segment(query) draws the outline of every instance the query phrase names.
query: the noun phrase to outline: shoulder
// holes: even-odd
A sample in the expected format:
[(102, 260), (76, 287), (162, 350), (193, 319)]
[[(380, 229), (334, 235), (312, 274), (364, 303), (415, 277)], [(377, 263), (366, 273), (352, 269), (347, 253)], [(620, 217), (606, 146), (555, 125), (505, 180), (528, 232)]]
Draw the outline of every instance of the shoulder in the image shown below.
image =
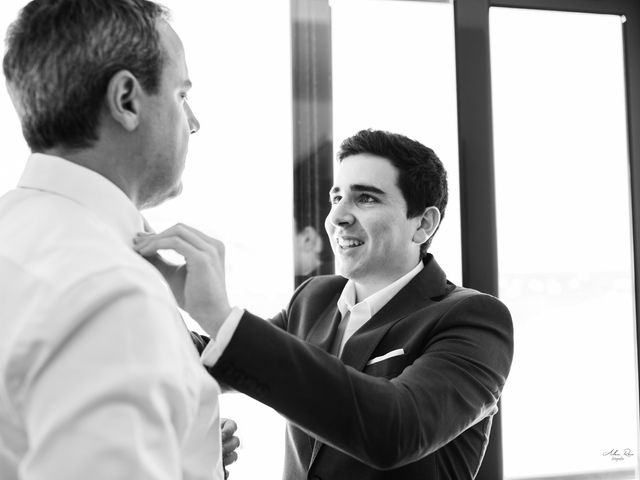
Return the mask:
[(143, 283), (157, 286), (158, 275), (152, 267), (120, 239), (104, 222), (85, 207), (62, 196), (39, 192), (14, 190), (0, 200), (0, 256), (9, 259), (24, 273), (55, 291), (81, 287), (83, 281), (98, 277), (120, 278), (125, 284), (138, 284)]
[(288, 304), (287, 308), (281, 312), (279, 320), (274, 319), (274, 323), (279, 324), (289, 332), (304, 330), (315, 324), (316, 320), (333, 308), (337, 308), (337, 301), (347, 281), (344, 277), (333, 275), (324, 275), (311, 277), (297, 288)]
[(448, 295), (438, 302), (439, 315), (437, 317), (435, 331), (446, 336), (453, 335), (467, 336), (475, 342), (482, 338), (493, 338), (492, 345), (503, 345), (505, 349), (513, 352), (513, 324), (511, 315), (506, 305), (498, 298), (475, 290), (456, 286)]
[(496, 297), (473, 289), (452, 285), (452, 290), (441, 300), (442, 304), (446, 311), (462, 311), (468, 309), (477, 309), (479, 308), (509, 315), (509, 311), (502, 301)]
[(500, 331), (500, 335), (505, 334), (511, 336), (513, 331), (511, 316), (508, 309), (503, 302), (494, 296), (480, 292), (471, 288), (459, 287), (448, 281), (443, 276), (436, 282), (425, 278), (407, 286), (398, 296), (395, 302), (407, 306), (398, 308), (411, 311), (408, 317), (411, 324), (416, 328), (431, 332), (431, 334), (464, 330), (485, 329)]
[[(39, 195), (22, 195), (17, 191), (12, 199), (3, 198), (0, 202), (0, 266), (0, 283), (3, 287), (1, 318), (13, 310), (17, 316), (12, 321), (16, 326), (19, 322), (26, 330), (42, 330), (73, 331), (82, 323), (94, 317), (103, 309), (133, 301), (141, 305), (155, 303), (169, 308), (173, 299), (168, 288), (157, 271), (109, 230), (84, 207), (50, 194), (50, 203)], [(64, 202), (64, 208), (55, 208), (56, 202)]]
[(290, 304), (297, 302), (303, 302), (311, 300), (315, 303), (323, 304), (328, 302), (341, 292), (347, 282), (346, 278), (336, 275), (320, 275), (312, 277), (307, 280), (297, 288), (292, 297)]

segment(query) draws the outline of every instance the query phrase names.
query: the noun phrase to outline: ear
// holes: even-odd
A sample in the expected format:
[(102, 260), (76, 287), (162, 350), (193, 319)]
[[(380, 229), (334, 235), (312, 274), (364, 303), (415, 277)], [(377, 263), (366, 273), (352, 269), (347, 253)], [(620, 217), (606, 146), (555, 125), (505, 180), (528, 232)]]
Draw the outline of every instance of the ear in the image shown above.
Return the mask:
[(435, 233), (439, 225), (441, 217), (439, 209), (435, 205), (427, 208), (419, 218), (420, 222), (415, 231), (412, 240), (415, 244), (422, 244), (428, 241)]
[(128, 132), (134, 131), (140, 123), (140, 117), (143, 91), (136, 77), (127, 70), (121, 70), (114, 75), (110, 80), (108, 84), (106, 98), (106, 106), (109, 115)]

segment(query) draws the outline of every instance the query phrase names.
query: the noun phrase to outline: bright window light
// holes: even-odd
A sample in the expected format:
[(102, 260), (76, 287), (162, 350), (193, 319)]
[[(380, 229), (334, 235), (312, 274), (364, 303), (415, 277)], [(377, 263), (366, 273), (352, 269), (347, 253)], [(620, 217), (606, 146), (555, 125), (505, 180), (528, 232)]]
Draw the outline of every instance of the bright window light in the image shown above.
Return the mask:
[(499, 8), (492, 8), (490, 14), (500, 298), (511, 308), (515, 331), (515, 355), (511, 373), (502, 398), (505, 477), (511, 479), (590, 474), (589, 478), (633, 479), (638, 457), (634, 296), (631, 245), (629, 184), (621, 19), (617, 16)]

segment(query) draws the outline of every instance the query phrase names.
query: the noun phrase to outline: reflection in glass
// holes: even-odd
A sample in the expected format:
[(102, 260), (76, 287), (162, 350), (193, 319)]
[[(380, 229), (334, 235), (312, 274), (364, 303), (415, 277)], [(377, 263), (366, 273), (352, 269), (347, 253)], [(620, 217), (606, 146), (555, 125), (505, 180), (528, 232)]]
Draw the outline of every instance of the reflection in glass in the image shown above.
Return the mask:
[(567, 478), (571, 475), (599, 472), (598, 478), (633, 479), (638, 457), (634, 315), (628, 171), (621, 20), (618, 16), (494, 8), (490, 12), (500, 296), (512, 312), (515, 330), (515, 356), (511, 375), (503, 396), (503, 429), (506, 478)]

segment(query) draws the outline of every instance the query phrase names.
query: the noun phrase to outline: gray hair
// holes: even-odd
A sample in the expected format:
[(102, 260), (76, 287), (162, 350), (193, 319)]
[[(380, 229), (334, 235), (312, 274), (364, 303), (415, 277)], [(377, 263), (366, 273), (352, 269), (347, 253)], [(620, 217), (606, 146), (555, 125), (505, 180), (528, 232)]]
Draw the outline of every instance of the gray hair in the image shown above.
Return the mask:
[(146, 0), (33, 0), (22, 9), (17, 19), (9, 28), (6, 39), (6, 52), (3, 62), (3, 69), (10, 95), (20, 118), (25, 139), (33, 152), (42, 151), (52, 147), (83, 148), (91, 146), (97, 139), (97, 130), (103, 100), (110, 80), (118, 71), (127, 70), (136, 77), (146, 92), (152, 94), (158, 91), (165, 56), (157, 29), (157, 21), (168, 19), (168, 10), (159, 4)]

